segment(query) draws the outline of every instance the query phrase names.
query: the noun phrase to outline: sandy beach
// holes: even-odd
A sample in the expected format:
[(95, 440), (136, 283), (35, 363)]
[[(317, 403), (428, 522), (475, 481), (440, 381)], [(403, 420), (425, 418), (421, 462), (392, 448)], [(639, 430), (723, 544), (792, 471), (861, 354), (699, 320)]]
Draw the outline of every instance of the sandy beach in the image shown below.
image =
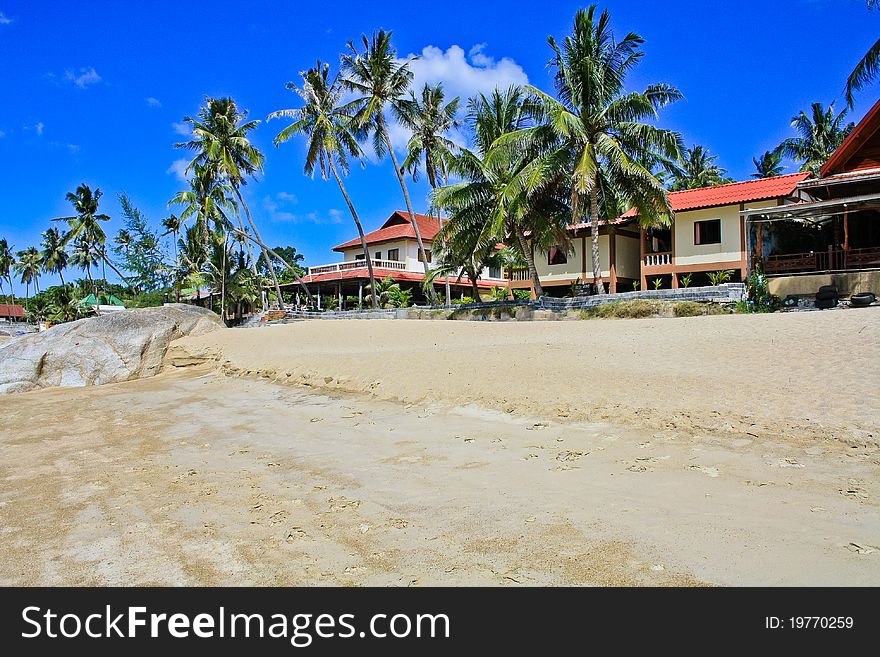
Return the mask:
[(674, 319), (509, 323), (405, 321), (314, 321), (214, 333), (173, 343), (165, 372), (153, 378), (89, 388), (46, 390), (0, 397), (0, 583), (4, 584), (531, 585), (880, 585), (880, 451), (877, 447), (880, 309)]

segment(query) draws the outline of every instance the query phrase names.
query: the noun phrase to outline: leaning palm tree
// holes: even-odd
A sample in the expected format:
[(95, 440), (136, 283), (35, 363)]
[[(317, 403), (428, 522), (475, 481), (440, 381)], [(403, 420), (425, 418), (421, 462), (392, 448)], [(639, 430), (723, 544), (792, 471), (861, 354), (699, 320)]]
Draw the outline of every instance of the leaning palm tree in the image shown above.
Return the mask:
[(26, 298), (30, 299), (30, 286), (33, 282), (37, 294), (39, 290), (38, 282), (40, 273), (42, 269), (40, 254), (35, 247), (30, 247), (17, 253), (17, 261), (13, 266), (14, 270), (20, 279), (20, 282), (26, 286)]
[(182, 262), (181, 269), (194, 282), (196, 289), (196, 299), (200, 298), (200, 276), (206, 265), (208, 256), (207, 243), (203, 239), (201, 228), (198, 224), (186, 228), (183, 235), (178, 241), (178, 248)]
[(683, 97), (678, 90), (666, 84), (651, 85), (643, 92), (624, 92), (624, 83), (627, 75), (643, 56), (641, 37), (631, 32), (618, 42), (612, 35), (608, 10), (598, 15), (595, 5), (577, 12), (572, 32), (560, 45), (551, 36), (548, 40), (553, 52), (552, 63), (558, 100), (532, 86), (527, 88), (540, 106), (544, 124), (508, 140), (515, 147), (524, 138), (548, 144), (544, 154), (535, 161), (529, 176), (529, 187), (538, 189), (561, 171), (567, 176), (571, 197), (571, 219), (574, 225), (590, 218), (592, 238), (592, 266), (596, 289), (600, 294), (604, 290), (599, 259), (599, 226), (601, 220), (612, 221), (616, 216), (602, 216), (602, 206), (612, 205), (603, 199), (603, 179), (609, 183), (608, 191), (615, 190), (637, 208), (641, 217), (668, 223), (673, 214), (662, 184), (643, 163), (657, 159), (676, 159), (681, 151), (681, 137), (676, 132), (655, 127), (659, 109)]
[[(859, 61), (847, 80), (845, 90), (845, 94), (848, 108), (852, 110), (854, 103), (854, 92), (860, 90), (876, 79), (880, 73), (880, 39), (878, 39), (868, 50), (864, 57)], [(880, 8), (880, 0), (867, 0), (867, 4), (870, 9)]]
[[(175, 270), (179, 268), (180, 262), (178, 247), (178, 236), (183, 224), (182, 220), (173, 213), (161, 221), (165, 231), (162, 235), (163, 238), (171, 234), (174, 251), (174, 266)], [(179, 286), (174, 285), (175, 295), (175, 300), (179, 302), (179, 297), (180, 293)]]
[(185, 117), (184, 121), (192, 125), (193, 139), (176, 146), (196, 151), (196, 156), (187, 169), (199, 164), (208, 166), (217, 176), (225, 179), (231, 187), (239, 208), (243, 208), (253, 235), (252, 240), (260, 246), (268, 264), (269, 272), (276, 290), (278, 307), (283, 307), (283, 297), (275, 270), (259, 232), (241, 192), (241, 187), (246, 184), (248, 178), (262, 171), (264, 156), (250, 141), (248, 135), (258, 126), (259, 120), (246, 121), (247, 112), (239, 110), (232, 98), (208, 98), (198, 114), (198, 118)]
[[(353, 42), (348, 43), (349, 52), (342, 56), (342, 83), (347, 89), (361, 96), (351, 103), (356, 112), (354, 116), (355, 124), (362, 132), (363, 138), (371, 134), (375, 153), (380, 159), (387, 152), (390, 157), (403, 194), (407, 211), (415, 233), (426, 278), (430, 269), (419, 225), (416, 220), (403, 172), (397, 159), (387, 126), (385, 115), (386, 108), (398, 106), (408, 90), (413, 78), (408, 62), (400, 62), (391, 43), (391, 33), (380, 29), (370, 37), (362, 35), (363, 52), (358, 52)], [(432, 304), (439, 302), (433, 286), (428, 291)]]
[(124, 283), (128, 284), (128, 280), (111, 261), (107, 255), (105, 247), (106, 235), (101, 224), (110, 220), (110, 216), (98, 212), (99, 203), (102, 193), (100, 189), (91, 190), (87, 184), (83, 183), (77, 187), (75, 192), (68, 192), (66, 198), (73, 206), (76, 214), (72, 216), (56, 218), (52, 221), (65, 221), (70, 228), (65, 235), (65, 246), (72, 241), (81, 237), (99, 254), (101, 263), (108, 265), (120, 278)]
[(716, 164), (717, 156), (709, 154), (709, 150), (700, 145), (695, 145), (683, 152), (680, 162), (672, 167), (671, 174), (672, 180), (671, 191), (678, 191), (715, 186), (732, 182), (732, 179), (726, 176), (727, 171)]
[(854, 128), (855, 123), (843, 124), (847, 113), (846, 107), (835, 115), (833, 101), (826, 110), (820, 102), (811, 104), (811, 117), (802, 111), (792, 118), (791, 125), (797, 132), (799, 136), (785, 139), (777, 149), (778, 153), (802, 164), (801, 171), (810, 172), (817, 175), (824, 164)]
[[(410, 130), (412, 135), (407, 144), (407, 155), (403, 162), (402, 167), (410, 172), (414, 182), (418, 180), (419, 172), (423, 165), (432, 192), (438, 188), (438, 183), (446, 184), (451, 160), (458, 147), (446, 135), (460, 123), (456, 118), (460, 99), (457, 97), (444, 104), (445, 96), (441, 85), (432, 86), (425, 83), (419, 99), (412, 93), (410, 98), (401, 101), (393, 107), (400, 123)], [(441, 250), (445, 250), (442, 213), (438, 212), (437, 217), (440, 230)], [(447, 307), (451, 302), (449, 276), (445, 276), (445, 295)]]
[(761, 179), (782, 175), (783, 168), (781, 161), (781, 155), (775, 151), (766, 151), (760, 158), (753, 158), (753, 163), (756, 169), (755, 173), (751, 174), (751, 178)]
[[(13, 284), (11, 275), (16, 261), (13, 253), (6, 239), (0, 239), (0, 285), (5, 278), (10, 287), (11, 300), (13, 306), (16, 304)], [(7, 306), (9, 313), (9, 319), (12, 320), (12, 310), (11, 306)]]
[(66, 239), (57, 228), (51, 227), (43, 233), (41, 259), (44, 270), (48, 273), (56, 273), (60, 276), (61, 286), (65, 285), (63, 274), (64, 269), (68, 266), (69, 260), (69, 255), (65, 248)]
[(490, 97), (480, 95), (470, 101), (468, 120), (474, 132), (475, 151), (463, 148), (451, 161), (451, 170), (463, 181), (438, 188), (433, 195), (433, 204), (449, 211), (449, 220), (444, 226), (443, 231), (447, 246), (445, 255), (453, 264), (477, 270), (500, 241), (512, 238), (528, 265), (536, 296), (543, 296), (543, 291), (534, 260), (534, 247), (567, 242), (564, 225), (568, 210), (564, 202), (562, 179), (558, 174), (555, 184), (546, 183), (540, 190), (529, 189), (529, 177), (536, 154), (534, 148), (510, 148), (505, 142), (506, 137), (522, 132), (530, 123), (529, 105), (521, 88), (512, 87), (503, 92), (496, 89)]
[(101, 261), (101, 257), (100, 250), (91, 242), (85, 234), (81, 234), (71, 243), (70, 260), (70, 264), (85, 271), (87, 275), (89, 292), (94, 295), (96, 302), (96, 312), (98, 301), (98, 291), (97, 286), (91, 274), (91, 268)]
[(302, 134), (307, 138), (308, 146), (304, 170), (306, 175), (314, 176), (316, 166), (325, 180), (332, 175), (338, 185), (356, 225), (368, 271), (372, 308), (377, 309), (378, 303), (372, 260), (358, 214), (341, 177), (349, 172), (348, 157), (361, 157), (362, 151), (356, 137), (351, 113), (340, 104), (344, 91), (337, 77), (330, 81), (329, 76), (329, 65), (318, 61), (316, 66), (302, 73), (303, 83), (301, 88), (293, 83), (288, 83), (287, 88), (299, 95), (305, 104), (302, 108), (276, 111), (269, 115), (268, 120), (282, 117), (292, 119), (293, 123), (281, 131), (274, 139), (276, 147), (287, 141), (295, 134)]

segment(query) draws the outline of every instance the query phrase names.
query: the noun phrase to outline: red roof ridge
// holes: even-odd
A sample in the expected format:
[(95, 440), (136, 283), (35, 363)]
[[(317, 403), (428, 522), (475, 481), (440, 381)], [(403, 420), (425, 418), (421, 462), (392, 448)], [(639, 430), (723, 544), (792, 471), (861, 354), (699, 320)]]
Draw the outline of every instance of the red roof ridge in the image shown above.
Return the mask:
[(716, 190), (726, 188), (730, 188), (739, 185), (752, 185), (764, 183), (770, 180), (778, 181), (784, 179), (797, 176), (804, 179), (812, 175), (808, 172), (793, 172), (795, 173), (783, 174), (778, 176), (774, 176), (738, 181), (705, 187), (687, 189), (667, 192), (669, 196), (691, 192), (696, 192), (704, 190)]
[[(880, 126), (880, 100), (878, 100), (829, 158), (821, 168), (819, 177), (826, 177), (839, 166), (844, 164), (856, 149), (859, 141), (863, 138), (868, 139)], [(868, 130), (870, 134), (863, 135)]]

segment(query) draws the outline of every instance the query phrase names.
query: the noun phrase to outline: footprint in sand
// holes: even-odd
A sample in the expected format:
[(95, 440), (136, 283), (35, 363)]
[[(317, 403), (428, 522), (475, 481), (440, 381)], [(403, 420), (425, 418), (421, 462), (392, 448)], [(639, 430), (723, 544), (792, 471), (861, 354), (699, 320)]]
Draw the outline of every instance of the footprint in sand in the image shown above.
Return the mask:
[(867, 555), (877, 552), (880, 548), (880, 547), (871, 545), (862, 544), (854, 542), (850, 542), (847, 546), (844, 546), (849, 550), (858, 554)]
[(686, 467), (688, 469), (698, 471), (703, 473), (710, 477), (714, 478), (718, 477), (720, 473), (717, 467), (711, 466), (707, 466), (691, 465)]
[(787, 457), (785, 458), (779, 458), (776, 462), (770, 463), (770, 467), (789, 468), (804, 468), (806, 465), (799, 463), (796, 459)]
[(863, 482), (853, 479), (849, 479), (847, 486), (839, 489), (839, 493), (847, 497), (854, 499), (868, 499), (869, 497), (868, 493), (861, 485)]
[(331, 497), (328, 501), (331, 511), (341, 511), (350, 508), (356, 508), (361, 504), (360, 500), (351, 500), (343, 496), (336, 498)]

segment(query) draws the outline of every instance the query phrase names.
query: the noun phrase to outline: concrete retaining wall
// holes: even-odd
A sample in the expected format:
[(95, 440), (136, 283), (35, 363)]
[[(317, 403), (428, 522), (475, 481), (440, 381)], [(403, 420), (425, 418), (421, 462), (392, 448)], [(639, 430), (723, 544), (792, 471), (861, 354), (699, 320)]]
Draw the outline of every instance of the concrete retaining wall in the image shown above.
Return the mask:
[(745, 285), (741, 283), (727, 283), (716, 286), (707, 286), (687, 288), (652, 290), (640, 290), (611, 294), (564, 298), (543, 297), (534, 304), (536, 308), (559, 311), (589, 308), (612, 302), (639, 299), (648, 299), (664, 301), (692, 301), (732, 303), (742, 300), (745, 296)]

